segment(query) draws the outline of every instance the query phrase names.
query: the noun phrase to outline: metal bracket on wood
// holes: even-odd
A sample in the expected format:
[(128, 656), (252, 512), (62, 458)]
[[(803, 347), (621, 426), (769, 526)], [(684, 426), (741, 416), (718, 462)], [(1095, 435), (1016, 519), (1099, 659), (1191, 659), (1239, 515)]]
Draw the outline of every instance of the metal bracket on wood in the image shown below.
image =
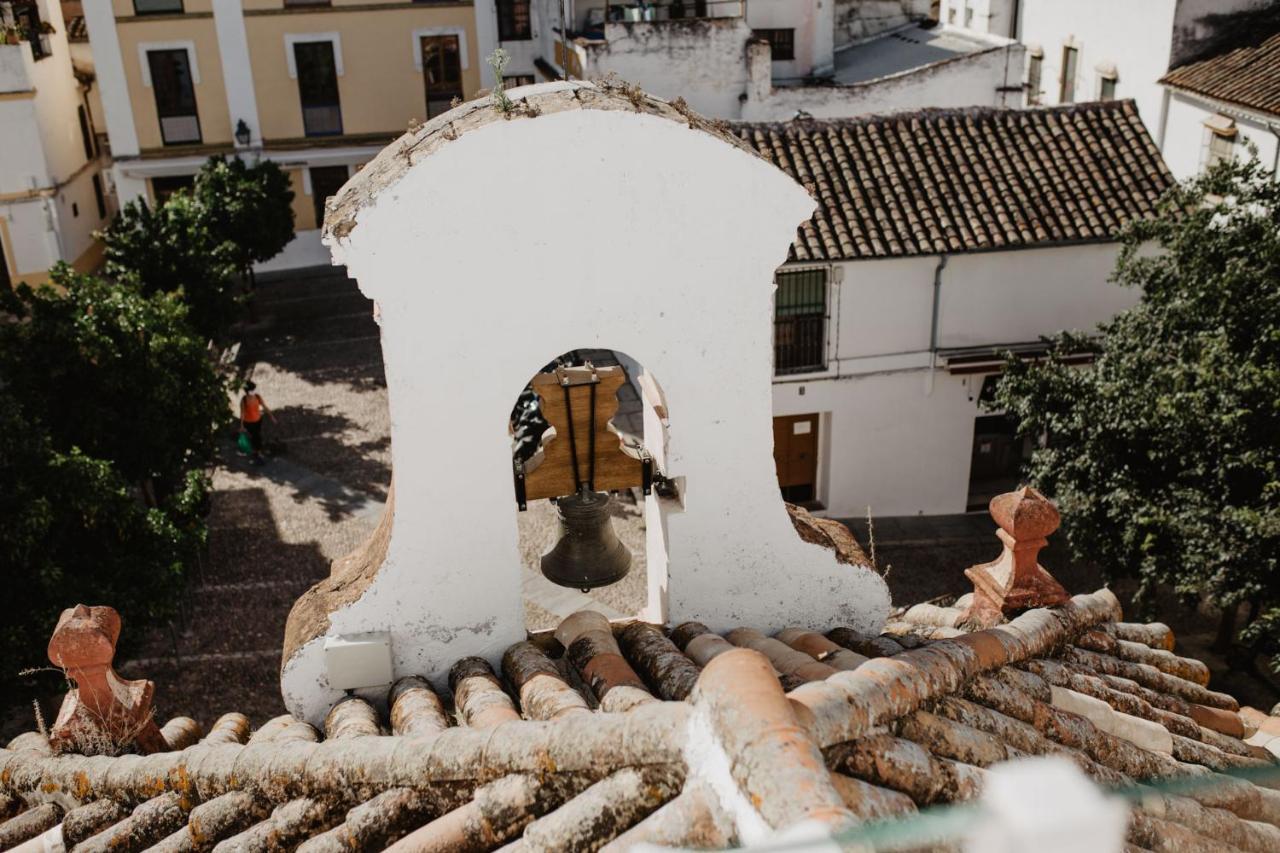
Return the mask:
[(513, 457), (513, 477), (516, 501), (520, 512), (527, 510), (527, 504), (525, 486), (525, 473), (522, 460)]
[(642, 479), (642, 490), (644, 495), (647, 496), (651, 494), (654, 474), (653, 469), (653, 461), (651, 455), (641, 447)]

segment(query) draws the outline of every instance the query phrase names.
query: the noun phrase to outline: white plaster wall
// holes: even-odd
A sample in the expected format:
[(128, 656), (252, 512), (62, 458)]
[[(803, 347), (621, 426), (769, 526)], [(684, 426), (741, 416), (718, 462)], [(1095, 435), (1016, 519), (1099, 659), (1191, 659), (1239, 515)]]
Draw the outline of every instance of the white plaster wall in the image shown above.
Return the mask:
[[(139, 145), (127, 84), (112, 3), (106, 2), (89, 2), (82, 4), (94, 60), (94, 67), (104, 115), (99, 121), (105, 120), (113, 156), (117, 158), (138, 155)], [(127, 201), (122, 190), (121, 201)]]
[(41, 178), (41, 186), (49, 186), (66, 180), (86, 162), (76, 109), (81, 102), (80, 87), (75, 78), (59, 3), (47, 1), (41, 4), (40, 15), (56, 29), (50, 37), (52, 55), (29, 65), (30, 82), (36, 91), (35, 118), (47, 171)]
[(741, 112), (741, 96), (746, 88), (745, 46), (751, 35), (751, 28), (740, 17), (656, 23), (613, 23), (606, 25), (606, 41), (587, 44), (584, 72), (589, 79), (602, 79), (613, 73), (623, 80), (640, 85), (647, 92), (670, 99), (682, 96), (697, 113), (718, 118), (737, 118)]
[[(50, 169), (45, 158), (44, 149), (40, 138), (35, 99), (0, 100), (0, 157), (0, 194), (22, 192), (48, 185)], [(0, 55), (25, 49), (25, 46), (0, 46)]]
[[(1222, 104), (1217, 104), (1171, 90), (1169, 94), (1162, 152), (1165, 162), (1176, 178), (1185, 179), (1199, 173), (1204, 167), (1210, 130), (1204, 126), (1204, 121), (1215, 115), (1221, 114), (1233, 119), (1237, 129), (1237, 156), (1242, 159), (1248, 156), (1244, 146), (1247, 141), (1256, 146), (1259, 160), (1270, 169), (1276, 169), (1280, 155), (1276, 133), (1268, 127), (1262, 117)], [(1280, 132), (1280, 119), (1273, 119), (1276, 130)]]
[(241, 0), (213, 0), (213, 13), (229, 115), (233, 132), (242, 119), (250, 129), (250, 147), (261, 146), (262, 138), (251, 63)]
[(929, 108), (1016, 105), (1020, 102), (1019, 93), (1003, 94), (999, 91), (1005, 85), (1018, 85), (1023, 65), (1023, 47), (1015, 43), (871, 81), (852, 85), (775, 87), (766, 99), (750, 97), (742, 107), (742, 119), (748, 121), (789, 121), (800, 109), (817, 118), (835, 118)]
[(838, 49), (886, 31), (900, 27), (912, 21), (928, 18), (932, 4), (927, 0), (834, 0), (834, 47)]
[(821, 441), (819, 497), (826, 506), (823, 516), (865, 518), (869, 506), (874, 516), (960, 513), (966, 509), (974, 417), (979, 413), (974, 397), (981, 386), (981, 377), (963, 379), (936, 370), (931, 390), (927, 368), (849, 376), (806, 383), (775, 385), (774, 406), (776, 416), (821, 412), (828, 435)]
[(768, 3), (746, 3), (746, 22), (750, 29), (782, 28), (794, 30), (795, 59), (790, 61), (777, 61), (773, 62), (775, 79), (793, 79), (830, 72), (833, 68), (834, 34), (834, 0), (774, 0)]
[(5, 218), (10, 241), (5, 250), (11, 268), (20, 275), (32, 274), (49, 269), (59, 258), (59, 253), (56, 233), (53, 229), (54, 217), (51, 200), (42, 198), (18, 202), (0, 203), (0, 215)]
[(965, 28), (977, 32), (1009, 38), (1017, 38), (1016, 26), (1019, 7), (1024, 0), (940, 0), (939, 19), (949, 25)]
[(98, 216), (98, 210), (92, 184), (92, 176), (98, 172), (96, 164), (92, 169), (81, 172), (61, 189), (56, 198), (59, 241), (63, 259), (70, 263), (85, 253), (94, 243), (93, 232), (106, 226), (106, 221)]
[[(865, 516), (868, 504), (878, 516), (964, 512), (966, 504), (974, 418), (982, 377), (955, 377), (938, 368), (931, 349), (934, 285), (939, 256), (843, 262), (842, 282), (833, 286), (831, 330), (833, 360), (824, 374), (779, 377), (774, 386), (774, 415), (817, 413), (824, 415), (819, 464), (819, 496), (831, 517)], [(1108, 282), (1119, 250), (1116, 244), (1104, 243), (948, 256), (938, 291), (938, 347), (942, 349), (1031, 342), (1065, 329), (1089, 330), (1137, 302), (1139, 294)]]
[(1162, 89), (1157, 81), (1168, 71), (1170, 56), (1170, 36), (1177, 0), (1148, 0), (1116, 3), (1111, 0), (1076, 0), (1068, 4), (1057, 0), (1023, 0), (1020, 27), (1022, 43), (1043, 49), (1040, 104), (1050, 105), (1059, 103), (1063, 48), (1069, 41), (1078, 48), (1075, 101), (1097, 100), (1100, 85), (1098, 67), (1102, 63), (1112, 63), (1117, 71), (1116, 98), (1134, 98), (1149, 132), (1157, 137), (1162, 103)]
[[(330, 616), (333, 634), (391, 629), (395, 672), (437, 676), (462, 654), (496, 656), (524, 633), (507, 421), (512, 396), (551, 355), (582, 346), (624, 350), (661, 379), (671, 418), (668, 475), (685, 477), (682, 511), (665, 514), (669, 561), (668, 620), (699, 619), (717, 631), (748, 623), (770, 633), (785, 626), (843, 623), (877, 631), (888, 609), (887, 587), (875, 573), (838, 564), (828, 550), (798, 540), (779, 497), (771, 449), (772, 275), (795, 231), (815, 206), (807, 194), (765, 161), (679, 123), (628, 111), (574, 110), (485, 126), (446, 144), (382, 192), (335, 254), (380, 306), (389, 391), (396, 488), (395, 524), (387, 560), (361, 601)], [(285, 663), (281, 686), (290, 711), (317, 720), (338, 693), (327, 686), (317, 639)], [(579, 196), (563, 192), (566, 185), (590, 186), (598, 205), (594, 216), (582, 218)], [(484, 336), (458, 317), (485, 317)], [(607, 271), (597, 279), (565, 274), (567, 269)]]
[(1040, 336), (1064, 329), (1090, 330), (1101, 321), (1137, 303), (1140, 293), (1108, 282), (1120, 249), (1116, 243), (1099, 243), (1020, 251), (976, 253), (949, 257), (940, 292), (939, 346), (943, 348), (1034, 341)]

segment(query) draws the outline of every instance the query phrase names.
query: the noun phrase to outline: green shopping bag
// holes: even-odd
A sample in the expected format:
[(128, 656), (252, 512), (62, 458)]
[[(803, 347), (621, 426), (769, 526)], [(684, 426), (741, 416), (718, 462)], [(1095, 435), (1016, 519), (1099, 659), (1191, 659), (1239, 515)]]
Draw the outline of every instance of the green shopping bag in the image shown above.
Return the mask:
[(242, 431), (238, 434), (237, 443), (238, 450), (243, 454), (251, 454), (253, 449), (251, 440), (247, 432)]

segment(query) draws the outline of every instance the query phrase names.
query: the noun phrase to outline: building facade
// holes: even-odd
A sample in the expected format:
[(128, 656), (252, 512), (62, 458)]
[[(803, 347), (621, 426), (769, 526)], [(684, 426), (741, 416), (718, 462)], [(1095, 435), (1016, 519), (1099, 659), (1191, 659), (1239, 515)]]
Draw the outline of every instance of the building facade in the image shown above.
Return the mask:
[(1196, 60), (1255, 11), (1270, 5), (1269, 0), (1152, 0), (1142, 3), (1117, 3), (1093, 0), (1065, 3), (1054, 0), (941, 0), (941, 19), (945, 24), (988, 34), (1015, 37), (1026, 47), (1024, 79), (1027, 105), (1050, 105), (1122, 98), (1133, 99), (1148, 130), (1157, 141), (1175, 175), (1182, 179), (1200, 170), (1204, 156), (1188, 156), (1184, 149), (1203, 149), (1207, 143), (1201, 130), (1182, 127), (1188, 111), (1160, 82), (1169, 70)]
[(1165, 85), (1165, 116), (1161, 131), (1164, 156), (1174, 174), (1185, 177), (1221, 160), (1254, 156), (1275, 173), (1280, 165), (1280, 10), (1253, 17), (1236, 37), (1225, 39), (1217, 48), (1195, 61), (1176, 67), (1160, 81)]
[(1013, 423), (985, 406), (1008, 351), (1033, 359), (1044, 352), (1043, 337), (1067, 329), (1087, 331), (1135, 303), (1140, 295), (1108, 281), (1119, 252), (1116, 235), (1129, 218), (1148, 215), (1172, 179), (1131, 101), (1022, 110), (926, 111), (860, 119), (735, 125), (740, 137), (814, 192), (820, 210), (800, 231), (790, 258), (778, 271), (775, 298), (774, 435), (779, 482), (787, 499), (842, 517), (959, 513), (984, 506), (992, 496), (1017, 485), (1018, 465), (1032, 448), (1014, 437)]
[(410, 124), (447, 111), (454, 100), (470, 98), (480, 87), (484, 54), (477, 39), (475, 10), (470, 2), (352, 2), (348, 0), (107, 0), (83, 4), (114, 160), (114, 176), (121, 203), (140, 198), (154, 202), (186, 184), (208, 155), (238, 153), (275, 160), (290, 174), (295, 194), (296, 240), (266, 268), (328, 263), (317, 231), (325, 202), (352, 173)]
[(0, 3), (0, 136), (0, 286), (46, 281), (49, 269), (61, 260), (81, 271), (90, 271), (100, 263), (102, 246), (93, 233), (105, 225), (113, 206), (102, 172), (102, 157), (88, 96), (93, 77), (77, 73), (72, 63), (61, 8), (54, 0)]

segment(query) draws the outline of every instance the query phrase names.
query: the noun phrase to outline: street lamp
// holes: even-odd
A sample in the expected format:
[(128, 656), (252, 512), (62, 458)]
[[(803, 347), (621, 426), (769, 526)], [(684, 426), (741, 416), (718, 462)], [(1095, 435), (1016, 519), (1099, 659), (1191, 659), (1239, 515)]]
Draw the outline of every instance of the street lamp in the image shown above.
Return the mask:
[(250, 144), (251, 138), (251, 131), (244, 119), (239, 119), (234, 134), (235, 138), (241, 147), (246, 147)]

